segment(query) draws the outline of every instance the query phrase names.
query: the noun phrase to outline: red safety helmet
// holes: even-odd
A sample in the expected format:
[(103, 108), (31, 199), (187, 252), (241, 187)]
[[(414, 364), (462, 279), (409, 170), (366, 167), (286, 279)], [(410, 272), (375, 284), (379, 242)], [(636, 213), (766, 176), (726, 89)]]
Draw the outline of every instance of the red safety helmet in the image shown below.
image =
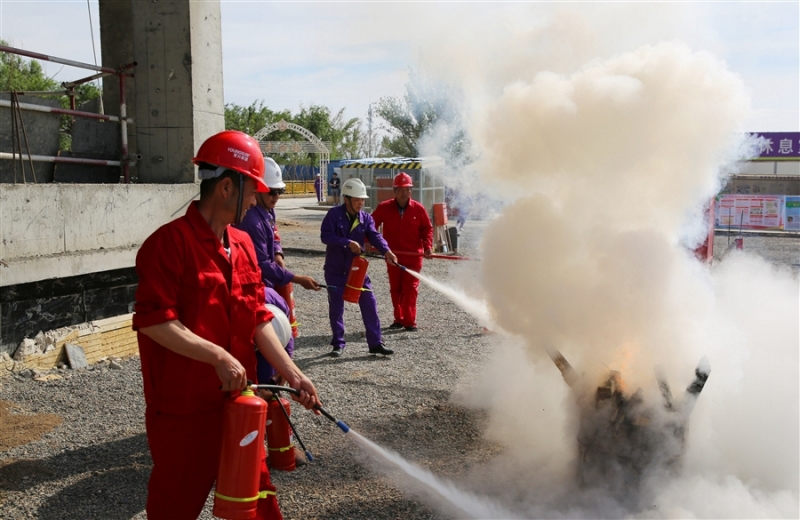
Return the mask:
[(400, 172), (394, 177), (393, 184), (393, 188), (402, 188), (413, 187), (413, 182), (411, 176), (404, 172)]
[(242, 132), (233, 130), (226, 130), (211, 136), (202, 143), (196, 155), (191, 161), (195, 164), (206, 163), (233, 170), (245, 175), (255, 180), (257, 185), (257, 191), (265, 193), (270, 191), (263, 178), (265, 168), (263, 156), (258, 142), (252, 137)]

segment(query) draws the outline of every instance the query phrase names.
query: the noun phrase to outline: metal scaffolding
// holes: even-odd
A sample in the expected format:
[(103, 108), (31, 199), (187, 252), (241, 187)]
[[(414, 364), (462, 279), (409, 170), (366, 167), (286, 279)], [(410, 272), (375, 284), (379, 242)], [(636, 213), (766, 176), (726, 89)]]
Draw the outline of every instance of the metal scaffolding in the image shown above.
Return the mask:
[[(125, 88), (125, 78), (134, 78), (132, 70), (136, 65), (136, 61), (114, 69), (65, 59), (11, 47), (0, 45), (0, 52), (4, 52), (79, 68), (96, 71), (97, 73), (85, 78), (63, 83), (64, 91), (11, 92), (11, 100), (0, 100), (0, 106), (11, 108), (12, 112), (24, 110), (43, 112), (115, 122), (119, 124), (121, 143), (121, 157), (117, 160), (87, 159), (83, 158), (24, 154), (19, 143), (19, 149), (10, 153), (0, 151), (0, 159), (74, 164), (113, 166), (120, 167), (124, 183), (130, 183), (130, 173), (129, 168), (135, 164), (137, 156), (130, 154), (128, 148), (128, 125), (135, 121), (127, 116), (127, 110)], [(96, 79), (112, 75), (117, 76), (119, 81), (120, 115), (114, 116), (76, 110), (76, 87)], [(70, 99), (70, 109), (43, 106), (18, 102), (18, 95), (67, 95)], [(20, 118), (20, 123), (24, 135), (24, 124)], [(16, 133), (12, 127), (12, 134)]]

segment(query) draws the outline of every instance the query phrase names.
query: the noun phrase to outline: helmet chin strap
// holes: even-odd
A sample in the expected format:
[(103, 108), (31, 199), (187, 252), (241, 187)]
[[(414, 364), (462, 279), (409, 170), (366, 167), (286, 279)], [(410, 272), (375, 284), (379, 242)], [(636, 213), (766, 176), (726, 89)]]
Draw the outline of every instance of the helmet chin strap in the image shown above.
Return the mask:
[(237, 202), (237, 206), (235, 220), (234, 224), (238, 224), (240, 223), (243, 204), (244, 179), (244, 174), (239, 173), (239, 190)]

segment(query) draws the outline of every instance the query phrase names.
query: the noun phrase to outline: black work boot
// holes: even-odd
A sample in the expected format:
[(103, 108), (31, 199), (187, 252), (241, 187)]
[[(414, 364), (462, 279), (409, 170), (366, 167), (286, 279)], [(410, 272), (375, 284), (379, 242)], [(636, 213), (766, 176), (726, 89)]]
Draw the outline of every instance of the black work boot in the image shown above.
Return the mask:
[(380, 354), (385, 356), (393, 354), (394, 350), (387, 348), (382, 343), (378, 345), (373, 347), (369, 347), (369, 354), (374, 355)]

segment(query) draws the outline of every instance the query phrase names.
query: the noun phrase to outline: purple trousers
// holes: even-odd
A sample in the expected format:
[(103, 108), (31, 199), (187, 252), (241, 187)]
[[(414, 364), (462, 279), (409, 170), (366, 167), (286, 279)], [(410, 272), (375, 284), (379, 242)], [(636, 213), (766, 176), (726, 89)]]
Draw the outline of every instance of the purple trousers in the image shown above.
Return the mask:
[[(336, 287), (328, 290), (329, 310), (329, 316), (332, 333), (332, 339), (330, 344), (334, 347), (345, 349), (344, 301), (343, 296), (346, 281), (346, 277), (333, 275), (325, 273), (326, 284)], [(369, 277), (367, 275), (363, 286), (370, 291), (362, 291), (361, 296), (358, 302), (366, 332), (367, 343), (370, 348), (382, 344), (382, 338), (380, 322), (378, 315), (377, 301), (372, 291)]]
[[(275, 382), (274, 380), (277, 375), (277, 372), (262, 355), (258, 350), (256, 350), (257, 362), (257, 370), (258, 382), (261, 384), (271, 384)], [(289, 312), (289, 308), (285, 300), (272, 288), (266, 287), (265, 292), (266, 303), (274, 305), (283, 311), (288, 316)], [(290, 358), (293, 358), (294, 348), (294, 338), (291, 337), (285, 349)]]

